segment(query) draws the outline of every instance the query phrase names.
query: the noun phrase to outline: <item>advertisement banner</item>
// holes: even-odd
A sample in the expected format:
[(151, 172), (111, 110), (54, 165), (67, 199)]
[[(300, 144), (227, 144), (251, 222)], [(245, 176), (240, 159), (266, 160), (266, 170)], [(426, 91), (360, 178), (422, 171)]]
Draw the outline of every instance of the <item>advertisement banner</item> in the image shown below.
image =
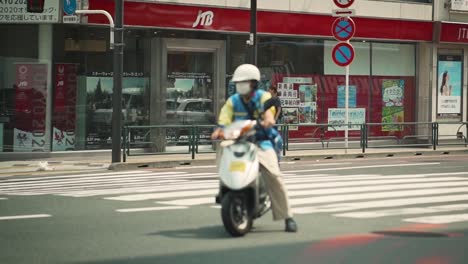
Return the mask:
[[(346, 98), (345, 86), (341, 85), (339, 86), (338, 87), (337, 98), (337, 102), (338, 108), (345, 108), (345, 96)], [(350, 108), (355, 108), (356, 106), (356, 86), (352, 85), (354, 86), (349, 86), (349, 97), (348, 104)]]
[(461, 102), (462, 72), (462, 60), (461, 56), (439, 56), (438, 67), (438, 80), (437, 93), (438, 97), (437, 104), (437, 114), (461, 114)]
[(47, 89), (47, 64), (34, 63), (28, 64), (16, 64), (16, 87), (15, 110), (14, 146), (14, 152), (46, 151), (46, 146), (45, 129)]
[[(306, 81), (311, 81), (311, 78), (291, 77), (286, 77), (282, 80), (293, 81), (300, 81), (299, 85), (298, 88), (294, 89), (294, 83), (290, 83), (286, 82), (282, 83), (278, 83), (278, 96), (280, 99), (283, 110), (283, 115), (286, 114), (285, 110), (288, 111), (288, 117), (284, 119), (284, 122), (288, 124), (295, 124), (299, 123), (304, 124), (311, 124), (316, 123), (317, 103), (316, 105), (317, 97), (317, 85), (305, 84), (300, 84)], [(290, 127), (290, 130), (294, 130), (298, 127)]]
[(7, 1), (0, 1), (0, 23), (59, 23), (59, 6), (60, 0), (48, 0), (44, 1), (44, 9), (43, 13), (31, 13), (27, 12), (27, 0), (9, 0)]
[[(405, 84), (404, 80), (383, 80), (382, 87), (382, 123), (399, 123), (404, 122), (404, 106), (403, 108), (404, 100), (404, 88)], [(401, 126), (391, 125), (382, 125), (382, 131), (400, 131), (403, 129)]]
[(55, 76), (54, 99), (53, 124), (53, 133), (52, 137), (53, 141), (52, 147), (53, 151), (60, 151), (75, 150), (75, 133), (77, 89), (77, 64), (55, 64)]
[[(345, 121), (346, 109), (342, 108), (328, 108), (328, 124), (335, 126), (328, 127), (328, 131), (344, 131), (346, 127), (345, 125)], [(352, 108), (348, 110), (348, 120), (350, 125), (349, 130), (361, 130), (361, 124), (365, 123), (365, 119), (366, 115), (365, 108)]]

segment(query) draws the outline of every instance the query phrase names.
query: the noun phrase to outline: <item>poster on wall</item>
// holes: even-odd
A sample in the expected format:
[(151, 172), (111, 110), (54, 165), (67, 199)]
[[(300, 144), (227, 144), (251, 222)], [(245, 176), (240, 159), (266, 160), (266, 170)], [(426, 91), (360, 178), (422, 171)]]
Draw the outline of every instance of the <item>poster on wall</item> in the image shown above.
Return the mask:
[(75, 134), (76, 114), (77, 88), (77, 64), (55, 64), (54, 103), (52, 141), (52, 147), (53, 151), (65, 151), (74, 150), (76, 138)]
[[(283, 123), (286, 124), (291, 125), (298, 124), (299, 116), (299, 109), (297, 108), (284, 108), (282, 109), (283, 113)], [(296, 130), (299, 128), (296, 126), (291, 126), (290, 125), (289, 130)]]
[[(305, 84), (303, 83), (311, 81), (311, 78), (290, 77), (286, 77), (283, 79), (289, 82), (277, 83), (279, 97), (283, 108), (283, 115), (285, 118), (285, 113), (284, 109), (288, 109), (290, 116), (289, 118), (282, 120), (287, 124), (313, 124), (317, 122), (317, 85)], [(290, 126), (289, 130), (297, 130), (298, 126)], [(297, 84), (292, 82), (299, 82), (298, 88), (294, 89), (294, 85)]]
[[(328, 131), (343, 131), (346, 129), (345, 122), (346, 109), (342, 108), (328, 108), (328, 124), (333, 126), (328, 127)], [(365, 119), (366, 115), (365, 108), (349, 108), (348, 111), (348, 120), (350, 125), (348, 130), (361, 130), (361, 124), (365, 123)]]
[(453, 114), (457, 115), (461, 114), (461, 102), (462, 72), (462, 60), (461, 56), (439, 56), (438, 67), (438, 80), (437, 93), (438, 97), (437, 104), (437, 114)]
[(47, 85), (47, 77), (48, 75), (47, 64), (39, 63), (22, 63), (16, 64), (15, 103), (15, 121), (13, 147), (13, 152), (42, 152), (47, 150), (46, 142), (46, 127), (45, 123), (46, 115)]
[(382, 130), (387, 132), (392, 131), (401, 131), (404, 127), (390, 124), (393, 123), (399, 123), (404, 122), (404, 90), (405, 84), (404, 80), (383, 80), (382, 87), (382, 117), (381, 122), (385, 125), (382, 125)]
[[(86, 143), (86, 149), (97, 149), (109, 147), (111, 143), (111, 135), (112, 113), (113, 109), (112, 102), (113, 77), (88, 76), (86, 79)], [(143, 125), (148, 123), (149, 103), (149, 79), (146, 77), (123, 77), (122, 102), (122, 114), (123, 124), (130, 125)], [(144, 140), (144, 135), (135, 135), (134, 140)], [(143, 76), (143, 74), (136, 73), (139, 76)]]
[[(345, 86), (341, 85), (337, 87), (337, 104), (338, 108), (345, 108), (345, 101), (346, 95)], [(356, 86), (352, 85), (353, 86), (349, 86), (349, 91), (348, 96), (349, 94), (348, 103), (349, 107), (351, 108), (355, 108), (356, 106)]]

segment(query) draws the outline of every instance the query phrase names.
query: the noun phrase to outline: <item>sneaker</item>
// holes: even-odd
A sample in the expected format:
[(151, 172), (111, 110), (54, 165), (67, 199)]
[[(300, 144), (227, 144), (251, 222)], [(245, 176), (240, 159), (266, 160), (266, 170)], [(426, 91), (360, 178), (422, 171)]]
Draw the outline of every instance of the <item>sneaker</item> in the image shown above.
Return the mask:
[(285, 231), (288, 232), (297, 232), (297, 225), (293, 218), (289, 218), (285, 220)]

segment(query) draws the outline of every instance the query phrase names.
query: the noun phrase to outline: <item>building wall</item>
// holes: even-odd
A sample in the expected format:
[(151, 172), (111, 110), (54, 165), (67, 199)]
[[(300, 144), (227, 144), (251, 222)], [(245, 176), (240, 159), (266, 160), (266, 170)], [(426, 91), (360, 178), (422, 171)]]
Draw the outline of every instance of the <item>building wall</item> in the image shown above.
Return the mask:
[[(372, 17), (415, 20), (424, 20), (428, 21), (432, 20), (432, 4), (396, 2), (388, 1), (362, 1), (356, 1), (352, 8), (356, 9), (357, 15), (365, 17)], [(323, 14), (331, 14), (332, 10), (336, 8), (331, 0), (258, 0), (258, 9), (294, 12), (299, 12)], [(152, 2), (201, 5), (208, 5), (220, 7), (243, 8), (250, 8), (250, 0), (149, 0), (146, 2)]]

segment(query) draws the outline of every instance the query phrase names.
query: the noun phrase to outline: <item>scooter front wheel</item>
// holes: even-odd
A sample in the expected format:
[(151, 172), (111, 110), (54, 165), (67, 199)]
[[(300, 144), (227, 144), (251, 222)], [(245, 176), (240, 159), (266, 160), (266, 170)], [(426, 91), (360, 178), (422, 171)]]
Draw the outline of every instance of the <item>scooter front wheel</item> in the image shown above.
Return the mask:
[(253, 218), (248, 207), (247, 202), (247, 197), (241, 193), (230, 192), (225, 194), (222, 200), (222, 207), (221, 211), (222, 219), (226, 231), (235, 237), (243, 236), (251, 230), (253, 222)]

